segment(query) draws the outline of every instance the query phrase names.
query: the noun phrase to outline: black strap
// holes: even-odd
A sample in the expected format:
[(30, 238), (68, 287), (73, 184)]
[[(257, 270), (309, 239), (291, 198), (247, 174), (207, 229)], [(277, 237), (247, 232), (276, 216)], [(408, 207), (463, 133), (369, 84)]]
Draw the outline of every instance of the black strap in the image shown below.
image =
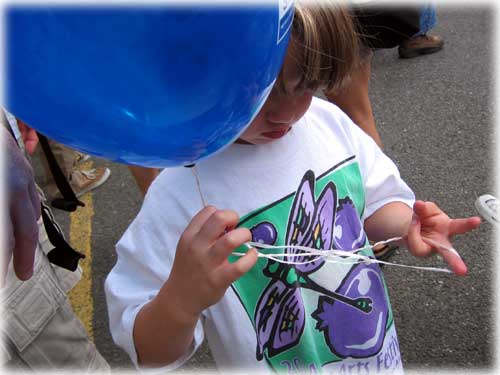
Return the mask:
[(72, 212), (76, 210), (78, 206), (84, 207), (86, 205), (77, 198), (60, 167), (51, 149), (47, 138), (43, 135), (37, 132), (40, 144), (44, 153), (56, 185), (64, 198), (56, 198), (51, 201), (51, 206), (65, 211)]
[(62, 235), (57, 229), (50, 217), (50, 210), (46, 206), (42, 204), (42, 218), (49, 241), (56, 247), (47, 253), (48, 261), (58, 266), (74, 272), (77, 269), (79, 260), (85, 258), (85, 255), (73, 249), (66, 241)]

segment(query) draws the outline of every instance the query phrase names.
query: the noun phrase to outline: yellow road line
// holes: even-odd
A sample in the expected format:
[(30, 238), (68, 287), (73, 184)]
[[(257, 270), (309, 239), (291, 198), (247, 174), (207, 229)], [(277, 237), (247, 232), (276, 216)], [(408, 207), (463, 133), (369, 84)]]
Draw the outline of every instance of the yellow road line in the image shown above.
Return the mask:
[[(94, 214), (92, 195), (90, 192), (78, 198), (85, 204), (85, 207), (78, 207), (78, 209), (70, 214), (70, 221), (69, 238), (71, 246), (82, 253), (87, 257), (79, 262), (83, 271), (82, 279), (77, 284), (69, 293), (69, 299), (76, 314), (82, 322), (88, 333), (89, 337), (93, 340), (93, 311), (92, 280), (92, 254), (91, 250), (92, 230), (92, 218)], [(80, 168), (87, 169), (92, 167), (92, 162), (87, 162)]]

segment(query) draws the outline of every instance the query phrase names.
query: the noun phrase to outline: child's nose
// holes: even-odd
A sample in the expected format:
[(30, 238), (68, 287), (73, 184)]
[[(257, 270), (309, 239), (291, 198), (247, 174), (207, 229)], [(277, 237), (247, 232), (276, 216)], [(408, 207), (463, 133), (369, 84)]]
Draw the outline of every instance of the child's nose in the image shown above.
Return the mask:
[(286, 115), (279, 113), (272, 113), (268, 114), (268, 121), (269, 123), (278, 124), (290, 124), (294, 122), (295, 118), (296, 117), (292, 114)]
[(298, 115), (298, 110), (297, 106), (291, 103), (276, 106), (271, 110), (267, 114), (267, 118), (268, 122), (276, 124), (290, 124), (294, 123), (297, 119)]

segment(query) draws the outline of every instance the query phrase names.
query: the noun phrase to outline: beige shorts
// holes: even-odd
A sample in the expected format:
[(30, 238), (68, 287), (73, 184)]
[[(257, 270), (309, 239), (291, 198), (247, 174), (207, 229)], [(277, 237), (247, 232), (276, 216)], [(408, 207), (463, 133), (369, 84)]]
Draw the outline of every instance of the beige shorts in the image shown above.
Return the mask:
[(22, 369), (45, 370), (67, 368), (89, 371), (110, 372), (110, 367), (88, 336), (84, 327), (73, 311), (67, 297), (67, 293), (81, 277), (81, 270), (70, 272), (49, 263), (46, 254), (53, 247), (48, 240), (43, 225), (39, 222), (40, 233), (35, 262), (34, 276), (26, 282), (19, 281), (14, 275), (11, 264), (8, 272), (6, 284), (2, 289), (1, 299), (3, 310), (2, 339), (0, 344), (1, 362), (4, 367), (10, 369)]

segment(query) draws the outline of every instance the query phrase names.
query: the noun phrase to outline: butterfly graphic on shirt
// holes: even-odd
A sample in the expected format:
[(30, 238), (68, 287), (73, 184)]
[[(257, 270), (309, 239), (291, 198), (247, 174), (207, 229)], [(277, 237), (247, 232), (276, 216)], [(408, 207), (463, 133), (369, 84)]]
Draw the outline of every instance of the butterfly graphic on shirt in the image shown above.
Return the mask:
[[(345, 250), (357, 249), (365, 244), (366, 238), (355, 207), (348, 197), (338, 200), (336, 185), (331, 181), (327, 182), (316, 200), (314, 196), (315, 177), (313, 171), (308, 171), (304, 176), (295, 195), (288, 220), (285, 241), (285, 261), (295, 262), (300, 264), (286, 264), (269, 260), (263, 272), (270, 280), (258, 300), (254, 314), (257, 341), (256, 356), (258, 360), (263, 360), (265, 353), (270, 358), (295, 346), (299, 342), (305, 328), (307, 316), (302, 298), (301, 289), (308, 289), (320, 293), (317, 309), (310, 316), (317, 321), (316, 328), (324, 333), (325, 341), (332, 352), (342, 357), (351, 356), (360, 357), (372, 355), (380, 349), (383, 339), (388, 308), (383, 294), (379, 292), (373, 294), (371, 285), (385, 293), (378, 269), (368, 266), (354, 265), (336, 291), (329, 290), (315, 282), (310, 276), (326, 264), (325, 258), (314, 255), (299, 255), (303, 252), (293, 246), (304, 246), (320, 250), (340, 249)], [(251, 228), (253, 241), (273, 245), (277, 237), (277, 233), (272, 223), (262, 222)], [(349, 331), (353, 324), (362, 323), (373, 327), (367, 334), (361, 335), (362, 342), (353, 342)], [(340, 321), (350, 323), (343, 327), (338, 324)]]

